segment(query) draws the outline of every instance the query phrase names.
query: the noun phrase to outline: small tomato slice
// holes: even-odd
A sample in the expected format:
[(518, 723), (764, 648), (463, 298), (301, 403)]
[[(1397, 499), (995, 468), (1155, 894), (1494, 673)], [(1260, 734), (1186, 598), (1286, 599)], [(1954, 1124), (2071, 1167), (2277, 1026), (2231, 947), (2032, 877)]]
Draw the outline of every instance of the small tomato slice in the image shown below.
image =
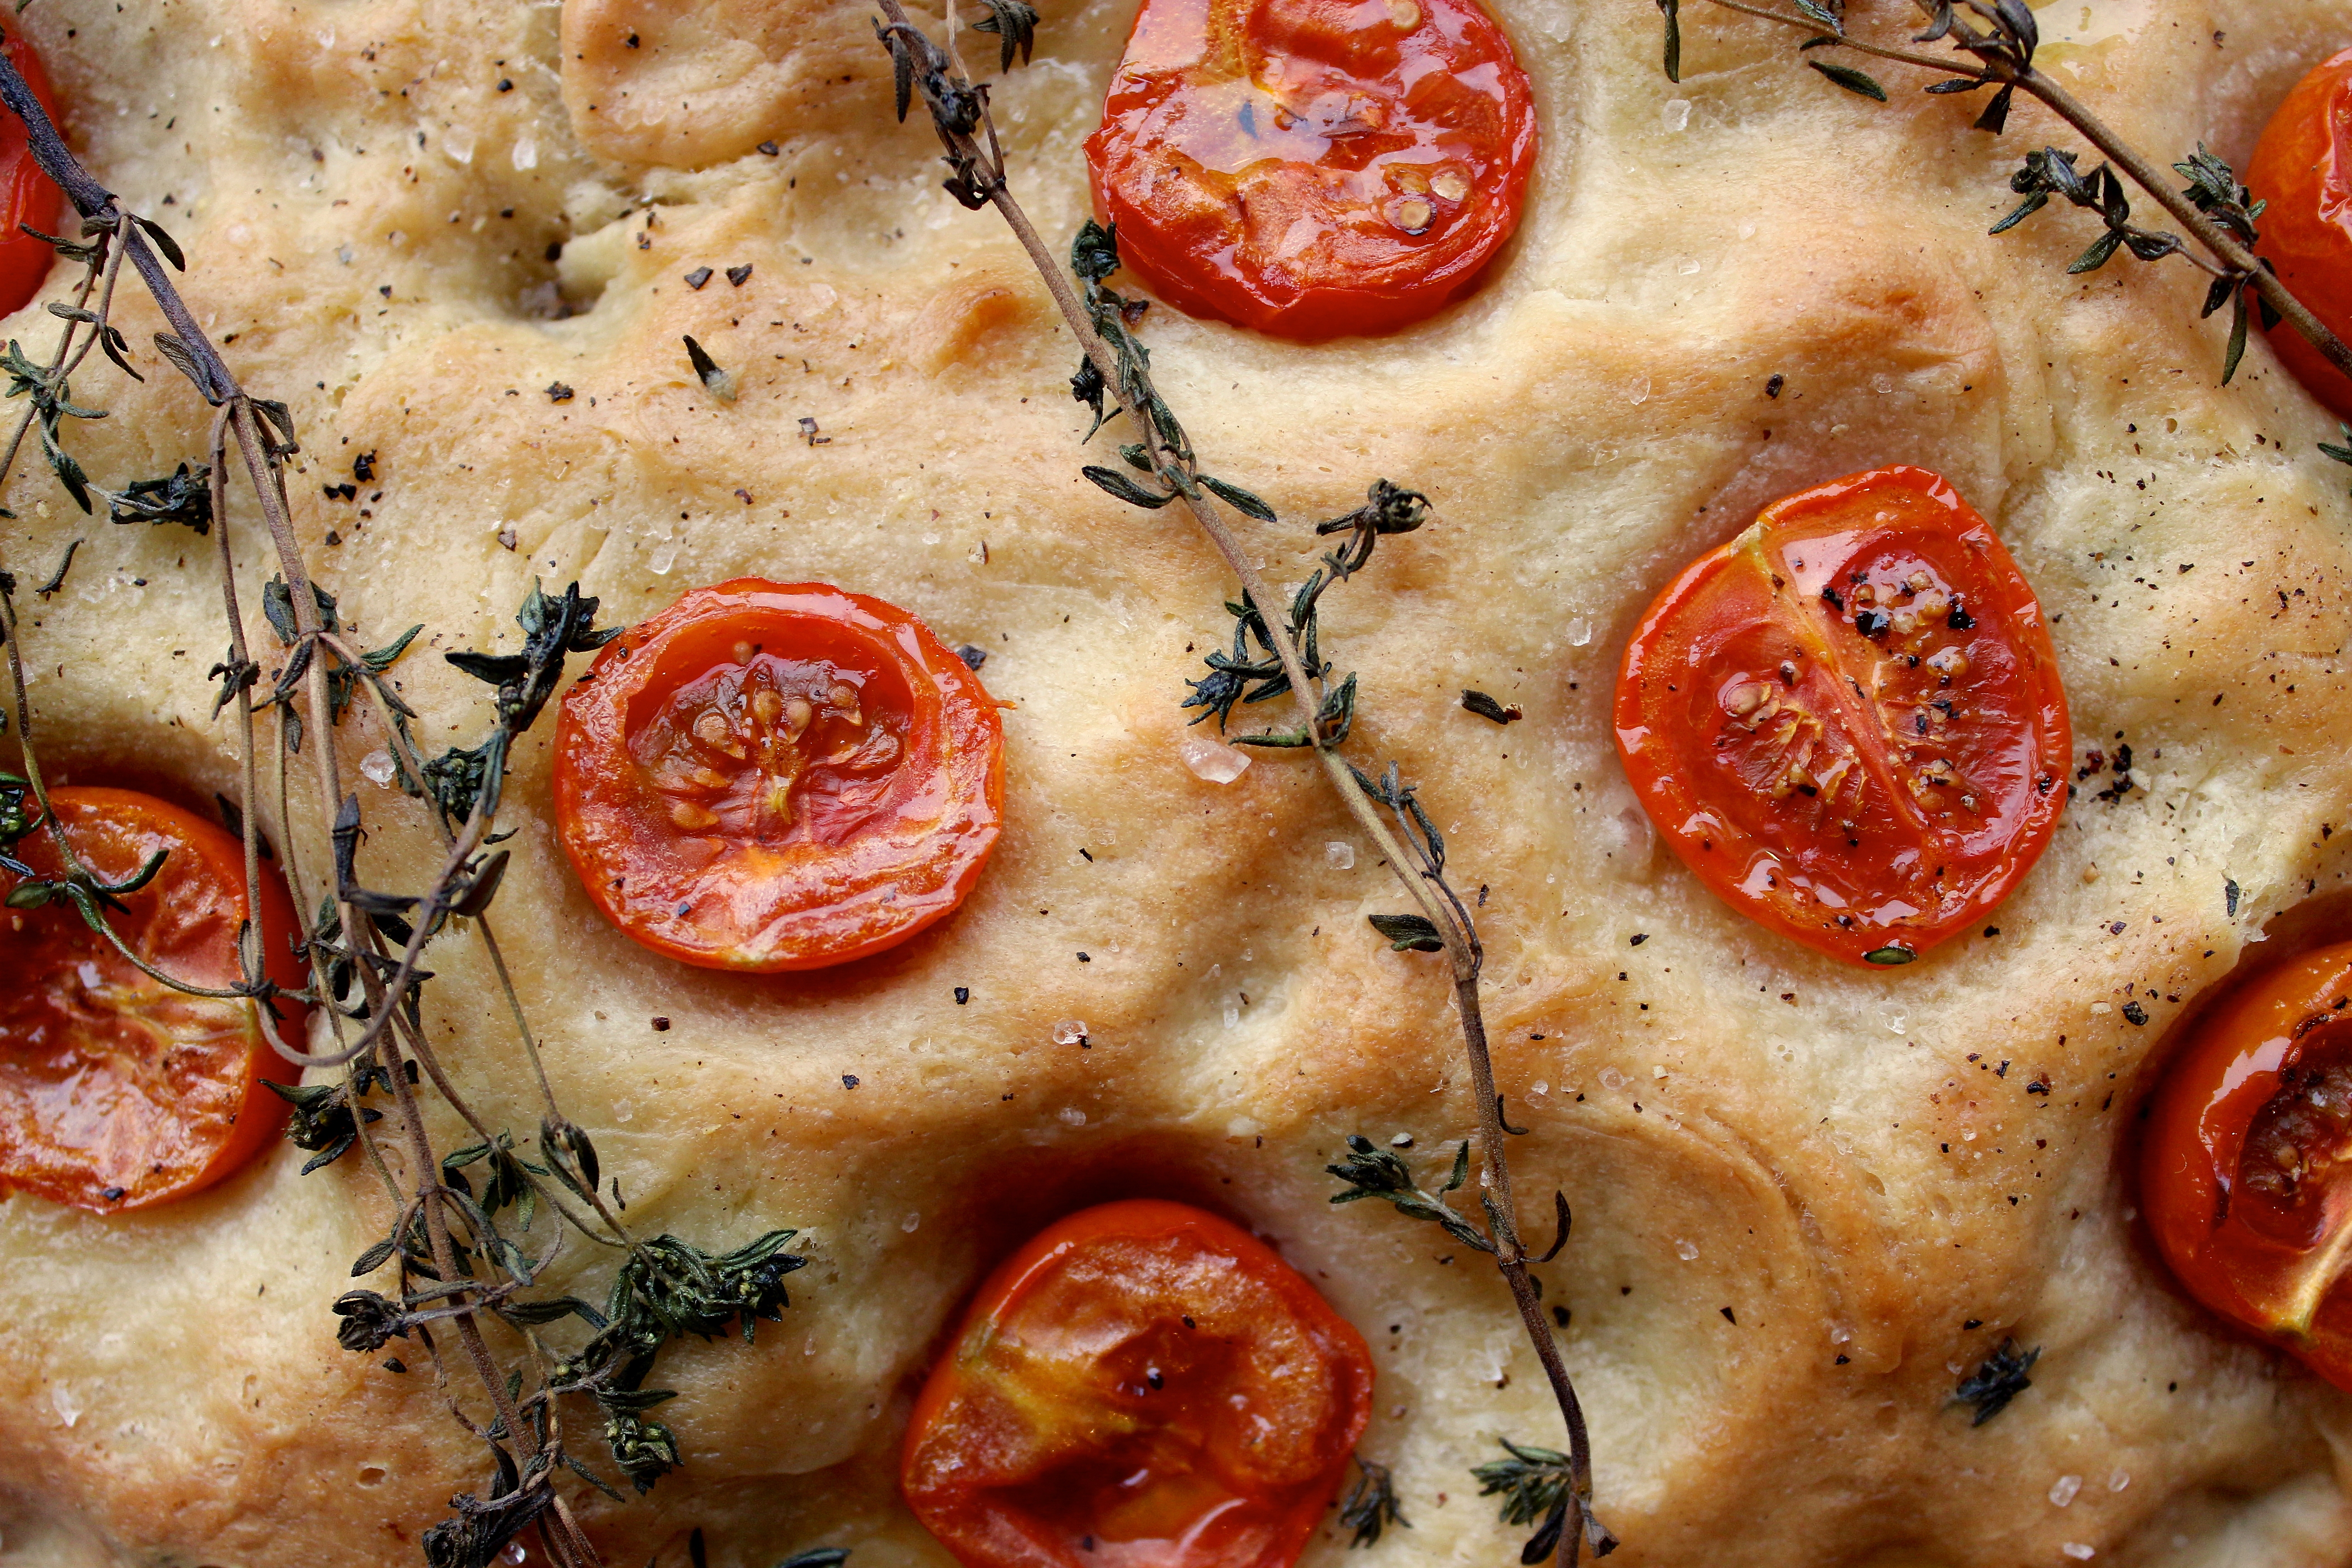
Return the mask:
[(995, 708), (972, 672), (908, 613), (873, 598), (819, 584), (779, 584), (748, 577), (693, 591), (606, 647), (562, 704), (554, 762), (554, 801), (560, 837), (590, 898), (616, 927), (647, 948), (699, 966), (761, 973), (814, 968), (864, 957), (892, 946), (952, 911), (971, 890), (1001, 828), (1003, 790), (1002, 732)]
[(1517, 224), (1538, 141), (1529, 85), (1500, 28), (1474, 0), (1145, 0), (1087, 152), (1097, 215), (1116, 225), (1123, 260), (1166, 300), (1190, 312), (1302, 341), (1387, 331), (1428, 316), (1467, 289)]
[[(2267, 124), (2244, 176), (2249, 190), (2267, 205), (2259, 221), (2259, 250), (2294, 295), (2340, 338), (2352, 337), (2352, 49), (2344, 50), (2312, 70), (2293, 89)], [(2312, 394), (2341, 418), (2352, 420), (2352, 381), (2320, 355), (2291, 323), (2281, 321), (2267, 331), (2273, 350)]]
[[(37, 908), (0, 911), (0, 1187), (101, 1212), (142, 1207), (185, 1196), (227, 1177), (278, 1130), (286, 1107), (260, 1080), (292, 1081), (297, 1070), (270, 1050), (250, 1001), (196, 998), (144, 975), (61, 898)], [(194, 984), (226, 988), (242, 978), (236, 947), (247, 910), (241, 843), (214, 824), (152, 796), (110, 788), (68, 787), (49, 792), (57, 820), (22, 840), (16, 856), (46, 880), (66, 875), (54, 835), (61, 824), (80, 862), (110, 884), (131, 879), (158, 850), (166, 854), (159, 872), (143, 889), (121, 895), (109, 921), (129, 948), (158, 969)], [(304, 975), (287, 946), (295, 914), (282, 885), (264, 868), (259, 927), (272, 980), (299, 987)], [(280, 1001), (279, 1037), (301, 1043), (304, 1010)], [(12, 892), (23, 879), (0, 872), (0, 886)]]
[(1889, 468), (1850, 477), (1777, 501), (1735, 540), (1695, 563), (1651, 605), (1626, 648), (1614, 704), (1617, 743), (1631, 783), (1656, 830), (1703, 882), (1743, 914), (1818, 950), (1846, 961), (1904, 963), (1992, 909), (2018, 883), (2046, 847), (2063, 805), (2071, 733), (2053, 647), (2032, 591), (1990, 528), (1940, 477), (1915, 468)]
[(2151, 1101), (2141, 1160), (2142, 1206), (2159, 1249), (2182, 1286), (2218, 1314), (2284, 1345), (2336, 1385), (2352, 1391), (2352, 1290), (2337, 1288), (2352, 1254), (2352, 942), (2320, 949), (2254, 980), (2207, 1015), (2164, 1072)]
[[(64, 194), (40, 169), (29, 151), (28, 134), (23, 122), (13, 114), (0, 113), (0, 313), (12, 313), (33, 300), (47, 277), (56, 254), (47, 243), (25, 233), (21, 226), (58, 234)], [(36, 53), (19, 32), (10, 30), (0, 48), (22, 76), (54, 123), (58, 118), (55, 100), (44, 69)]]
[(916, 1404), (903, 1459), (903, 1489), (919, 1520), (968, 1568), (1287, 1568), (1324, 1514), (1369, 1416), (1374, 1373), (1363, 1341), (1302, 1277), (1251, 1236), (1208, 1213), (1171, 1202), (1132, 1199), (1073, 1214), (1037, 1236), (987, 1279)]

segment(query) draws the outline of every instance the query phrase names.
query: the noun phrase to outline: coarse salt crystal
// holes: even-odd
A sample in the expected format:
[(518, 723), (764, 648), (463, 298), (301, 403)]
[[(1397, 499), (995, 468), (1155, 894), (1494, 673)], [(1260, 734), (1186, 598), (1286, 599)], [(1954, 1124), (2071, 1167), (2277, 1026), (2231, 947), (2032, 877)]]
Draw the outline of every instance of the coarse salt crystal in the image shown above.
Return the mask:
[(1234, 782), (1249, 768), (1252, 760), (1247, 754), (1206, 736), (1195, 733), (1187, 735), (1180, 742), (1179, 752), (1184, 765), (1197, 777), (1213, 784), (1224, 784)]
[(2069, 1474), (2061, 1476), (2049, 1489), (2049, 1500), (2055, 1506), (2062, 1508), (2069, 1506), (2079, 1491), (2083, 1483), (2083, 1477)]

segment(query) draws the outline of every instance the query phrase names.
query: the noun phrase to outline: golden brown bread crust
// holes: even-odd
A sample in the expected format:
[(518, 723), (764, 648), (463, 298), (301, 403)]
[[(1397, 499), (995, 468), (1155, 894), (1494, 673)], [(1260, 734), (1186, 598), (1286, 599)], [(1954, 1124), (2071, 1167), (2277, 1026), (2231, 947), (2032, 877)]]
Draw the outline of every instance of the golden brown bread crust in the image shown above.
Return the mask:
[[(1260, 489), (1286, 521), (1246, 534), (1276, 582), (1306, 574), (1307, 531), (1382, 474), (1428, 490), (1442, 516), (1329, 601), (1331, 645), (1365, 682), (1360, 745), (1420, 779), (1482, 909), (1497, 1057), (1522, 1191), (1566, 1190), (1577, 1236), (1545, 1275), (1596, 1430), (1599, 1498), (1631, 1563), (1983, 1568), (2048, 1563), (2337, 1564), (2352, 1559), (2346, 1398), (2209, 1321), (2168, 1288), (2135, 1235), (2118, 1149), (2165, 1027), (2282, 911), (2343, 889), (2351, 781), (2345, 484), (2312, 450), (2334, 430), (2257, 343), (2232, 391), (2183, 265), (2063, 274), (2090, 231), (2070, 210), (1988, 239), (2016, 153), (2073, 134), (2022, 108), (2000, 142), (1969, 132), (1966, 100), (1844, 96), (1791, 61), (1782, 35), (1691, 4), (1683, 86), (1663, 80), (1649, 0), (1498, 2), (1536, 86), (1546, 142), (1527, 224), (1481, 292), (1398, 338), (1305, 350), (1152, 311), (1154, 364), (1214, 470)], [(1181, 525), (1114, 504), (1078, 479), (1067, 340), (1002, 227), (944, 196), (929, 130), (895, 124), (863, 5), (630, 0), (477, 6), (456, 0), (40, 0), (26, 16), (93, 168), (188, 245), (190, 299), (249, 384), (293, 403), (306, 451), (296, 502), (311, 566), (368, 634), (429, 628), (399, 673), (433, 743), (472, 741), (488, 709), (438, 650), (496, 647), (530, 578), (581, 582), (623, 620), (730, 575), (829, 580), (913, 609), (1009, 700), (1007, 831), (971, 904), (895, 954), (831, 974), (740, 980), (644, 953), (593, 916), (550, 836), (544, 731), (518, 757), (501, 927), (562, 1095), (645, 1224), (718, 1244), (797, 1224), (810, 1257), (783, 1323), (666, 1362), (686, 1465), (640, 1504), (583, 1504), (614, 1562), (674, 1561), (696, 1524), (727, 1568), (821, 1542), (856, 1547), (860, 1568), (945, 1562), (895, 1499), (894, 1447), (934, 1335), (985, 1267), (1059, 1211), (1128, 1193), (1203, 1200), (1268, 1235), (1373, 1342), (1382, 1384), (1365, 1452), (1395, 1467), (1409, 1518), (1366, 1561), (1491, 1560), (1512, 1547), (1464, 1468), (1556, 1426), (1498, 1282), (1387, 1214), (1324, 1205), (1339, 1137), (1411, 1131), (1430, 1158), (1470, 1120), (1445, 994), (1431, 963), (1371, 942), (1360, 918), (1398, 897), (1313, 777), (1276, 757), (1218, 787), (1183, 767), (1177, 697), (1220, 630), (1221, 573)], [(1654, 843), (1615, 766), (1606, 723), (1616, 653), (1649, 595), (1779, 493), (1891, 460), (1937, 468), (1995, 523), (2051, 611), (2082, 752), (2129, 742), (2139, 789), (2074, 802), (2048, 856), (1995, 925), (1895, 973), (1855, 973), (1763, 933), (1713, 900)], [(305, 1179), (286, 1149), (212, 1195), (118, 1219), (0, 1201), (0, 1563), (397, 1563), (481, 1465), (429, 1384), (337, 1349), (326, 1307), (387, 1214), (356, 1160)], [(48, 754), (76, 778), (162, 781), (197, 799), (236, 777), (203, 672), (223, 642), (203, 551), (180, 531), (91, 526), (30, 469), (6, 496), (18, 576), (88, 537), (69, 585), (26, 630)], [(2050, 58), (2142, 146), (2242, 157), (2286, 86), (2352, 33), (2347, 0), (2099, 0), (2116, 37)], [(1083, 214), (1079, 158), (1129, 11), (1049, 12), (1037, 60), (998, 92), (1019, 188), (1049, 236)], [(205, 410), (155, 364), (145, 387), (84, 378), (113, 416), (74, 436), (106, 485), (201, 456)], [(477, 1102), (526, 1131), (535, 1116), (476, 956), (436, 950), (433, 1025)], [(2044, 1348), (2032, 1390), (1980, 1429), (1948, 1395), (2005, 1333)], [(377, 885), (419, 883), (432, 857), (415, 809), (365, 783)], [(677, 342), (688, 331), (742, 380), (731, 406), (702, 394)], [(1501, 731), (1454, 706), (1468, 685), (1528, 710)], [(351, 502), (321, 496), (365, 452), (377, 472)], [(247, 605), (267, 571), (243, 508)], [(352, 763), (380, 743), (363, 715), (341, 737)], [(751, 263), (740, 288), (680, 274)]]

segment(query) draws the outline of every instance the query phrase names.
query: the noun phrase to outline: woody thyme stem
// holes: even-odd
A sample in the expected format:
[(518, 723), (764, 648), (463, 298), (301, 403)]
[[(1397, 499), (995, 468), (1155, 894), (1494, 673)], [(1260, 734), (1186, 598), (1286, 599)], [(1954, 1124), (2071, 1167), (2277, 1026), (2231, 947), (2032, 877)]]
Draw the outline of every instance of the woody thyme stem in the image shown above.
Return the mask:
[[(157, 342), (216, 407), (211, 481), (234, 665), (247, 664), (229, 548), (222, 458), (227, 439), (234, 438), (269, 531), (297, 630), (296, 646), (316, 648), (324, 633), (283, 489), (282, 459), (293, 448), (273, 442), (252, 399), (237, 383), (183, 301), (137, 223), (75, 159), (11, 62), (0, 58), (0, 103), (24, 121), (33, 156), (69, 198), (91, 232), (108, 232), (115, 250), (105, 271), (109, 299), (119, 261), (127, 255), (174, 333)], [(374, 964), (386, 957), (373, 930), (336, 888), (334, 900), (343, 931), (360, 955), (354, 972), (367, 995), (372, 1023), (357, 1048), (321, 1058), (304, 1056), (278, 1039), (261, 996), (254, 1001), (269, 1042), (290, 1060), (321, 1066), (350, 1059), (371, 1046), (394, 1097), (398, 1128), (415, 1168), (415, 1194), (436, 1269), (450, 1285), (455, 1331), (505, 1435), (530, 1467), (541, 1455), (535, 1430), (522, 1419), (475, 1316), (479, 1286), (462, 1273), (442, 1207), (448, 1193), (404, 1067), (403, 1040), (470, 1124), (480, 1126), (444, 1080), (421, 1034), (401, 1014), (398, 984), (388, 987)], [(328, 661), (313, 652), (306, 674), (305, 702), (322, 814), (331, 820), (341, 799)], [(288, 875), (322, 1010), (340, 1038), (343, 1023), (309, 915), (313, 906), (287, 827), (280, 745), (280, 824)], [(247, 692), (237, 686), (242, 770), (247, 791), (242, 824), (248, 909), (260, 909), (253, 709)], [(591, 1568), (599, 1560), (558, 1498), (540, 1524), (555, 1562), (569, 1568)], [(28, 778), (47, 809), (33, 755), (16, 617), (6, 595), (0, 595), (0, 632), (5, 632)], [(258, 931), (238, 943), (249, 985), (265, 985)], [(436, 906), (465, 858), (453, 856), (425, 900)], [(47, 383), (56, 392), (73, 342), (72, 319)], [(12, 462), (28, 426), (21, 423), (6, 452)], [(390, 1178), (372, 1138), (366, 1138), (373, 1164)], [(92, 344), (108, 330), (103, 311), (91, 331)], [(159, 973), (156, 977), (182, 991), (196, 989)], [(478, 812), (465, 838), (478, 838), (482, 826)], [(96, 268), (76, 303), (86, 304)]]
[[(1566, 1538), (1571, 1565), (1588, 1538), (1598, 1552), (1614, 1546), (1614, 1539), (1590, 1516), (1590, 1443), (1581, 1407), (1552, 1331), (1544, 1320), (1517, 1229), (1499, 1107), (1481, 1006), (1481, 949), (1467, 912), (1433, 868), (1405, 849), (1326, 731), (1320, 718), (1320, 681), (1311, 680), (1281, 601), (1264, 581), (1213, 500), (1197, 487), (1179, 484), (1178, 492), (1265, 626), (1318, 763), (1341, 803), (1414, 900), (1443, 941), (1449, 961), (1475, 1103), (1482, 1157), (1480, 1177), (1494, 1233), (1495, 1257), (1562, 1414), (1570, 1439), (1576, 1518)], [(1003, 156), (983, 101), (981, 121), (989, 132), (989, 147), (933, 114), (935, 125), (955, 161), (987, 175), (981, 187), (1021, 244), (1078, 344), (1135, 428), (1157, 444), (1153, 423), (1130, 400), (1114, 352), (1097, 331), (1070, 281), (1005, 184)], [(876, 0), (892, 30), (916, 31), (899, 0)]]
[[(1817, 20), (1735, 0), (1707, 0), (1717, 7), (1807, 32), (1834, 47), (1995, 85), (2011, 86), (2043, 104), (2081, 134), (2221, 263), (2218, 268), (2188, 252), (2179, 253), (2208, 272), (2247, 280), (2264, 301), (2339, 371), (2352, 376), (2352, 349), (2314, 314), (2254, 253), (2182, 194), (2163, 170), (2136, 149), (2056, 80), (2037, 67), (1997, 56), (1969, 61), (1925, 55), (1828, 31)], [(1913, 0), (1924, 16), (1936, 15), (1936, 0)]]

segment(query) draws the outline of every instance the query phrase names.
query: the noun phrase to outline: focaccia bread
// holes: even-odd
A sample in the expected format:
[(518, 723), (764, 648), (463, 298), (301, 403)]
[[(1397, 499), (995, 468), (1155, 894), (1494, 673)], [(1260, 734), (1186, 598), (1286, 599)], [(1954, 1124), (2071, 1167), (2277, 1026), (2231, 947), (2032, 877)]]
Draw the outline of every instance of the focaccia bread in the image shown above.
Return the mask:
[[(2204, 277), (2179, 262), (2064, 273), (2095, 228), (2070, 207), (1989, 238), (2019, 153), (2080, 138), (2024, 104), (1999, 139), (1970, 132), (1969, 99), (1861, 100), (1798, 65), (1785, 30), (1686, 3), (1684, 82), (1664, 79), (1651, 0), (1490, 0), (1534, 84), (1542, 144), (1524, 223), (1477, 291), (1396, 336), (1302, 347), (1153, 308), (1141, 333), (1205, 460), (1282, 512), (1244, 538), (1277, 585), (1311, 569), (1311, 521), (1349, 510), (1381, 475), (1426, 491), (1437, 515), (1327, 604), (1328, 647), (1362, 683), (1356, 748), (1419, 781), (1482, 924), (1497, 1069), (1530, 1221), (1564, 1191), (1575, 1235), (1541, 1274), (1594, 1430), (1597, 1502), (1630, 1563), (1982, 1568), (2058, 1563), (2313, 1565), (2352, 1562), (2352, 1403), (2188, 1302), (2135, 1229), (2129, 1135), (2150, 1062), (2191, 1000), (2344, 891), (2352, 775), (2346, 481), (2314, 448), (2336, 429), (2258, 342), (2224, 390), (2222, 322), (2197, 320)], [(835, 1544), (862, 1568), (946, 1565), (895, 1484), (908, 1403), (952, 1313), (987, 1268), (1057, 1215), (1115, 1195), (1196, 1201), (1265, 1237), (1371, 1343), (1380, 1381), (1363, 1453), (1392, 1467), (1407, 1518), (1365, 1562), (1496, 1561), (1518, 1546), (1465, 1474), (1504, 1437), (1556, 1444), (1559, 1415), (1493, 1271), (1375, 1205), (1332, 1208), (1324, 1167), (1358, 1131), (1436, 1164), (1474, 1122), (1442, 960), (1389, 951), (1364, 925), (1402, 896), (1307, 763), (1272, 752), (1224, 784), (1186, 766), (1185, 680), (1229, 630), (1226, 574), (1180, 516), (1125, 508), (1083, 480), (1070, 339), (1003, 226), (949, 198), (929, 127), (892, 118), (888, 68), (857, 0), (38, 0), (26, 15), (81, 156), (188, 250), (187, 298), (248, 386), (291, 403), (303, 448), (291, 481), (309, 564), (368, 643), (425, 626), (397, 673), (429, 744), (471, 743), (489, 704), (440, 652), (511, 647), (526, 587), (577, 581), (622, 623), (732, 576), (828, 582), (912, 610), (948, 645), (980, 647), (1007, 739), (1003, 838), (961, 912), (885, 956), (816, 973), (730, 977), (644, 952), (594, 912), (551, 833), (546, 724), (515, 757), (500, 932), (562, 1097), (644, 1226), (727, 1245), (788, 1225), (807, 1258), (781, 1324), (666, 1355), (684, 1467), (625, 1507), (577, 1489), (608, 1561), (681, 1563), (693, 1528), (725, 1568)], [(1997, 527), (2052, 621), (2084, 776), (2047, 856), (1985, 928), (1888, 973), (1843, 966), (1748, 923), (1658, 847), (1615, 759), (1609, 704), (1623, 639), (1653, 594), (1778, 495), (1898, 461), (1939, 471)], [(486, 1466), (426, 1372), (340, 1350), (328, 1307), (391, 1211), (358, 1159), (306, 1177), (286, 1147), (206, 1194), (124, 1216), (0, 1200), (0, 1564), (398, 1564)], [(87, 540), (62, 592), (25, 605), (24, 648), (50, 767), (203, 801), (240, 785), (205, 672), (225, 643), (206, 540), (84, 519), (41, 468), (20, 462), (0, 536), (20, 582)], [(2243, 159), (2287, 86), (2352, 37), (2352, 0), (2062, 0), (2042, 11), (2048, 65), (2140, 147)], [(1057, 246), (1087, 213), (1082, 153), (1133, 8), (1056, 5), (994, 99), (1021, 199)], [(208, 412), (145, 346), (160, 321), (142, 295), (116, 307), (148, 382), (89, 369), (77, 451), (106, 485), (204, 458)], [(436, 946), (427, 1023), (474, 1103), (527, 1135), (540, 1112), (478, 951)], [(421, 886), (440, 858), (422, 806), (362, 778), (374, 885)], [(2042, 1350), (2030, 1389), (1980, 1426), (1953, 1389), (2008, 1336)], [(267, 554), (242, 490), (228, 519), (257, 605)], [(336, 737), (354, 774), (384, 740), (363, 710)], [(685, 334), (739, 378), (731, 404), (698, 384)], [(552, 1280), (601, 1280), (609, 1262), (575, 1239)], [(1503, 729), (1458, 707), (1465, 686), (1525, 710)], [(35, 353), (57, 323), (33, 307), (0, 326)], [(1856, 24), (1909, 22), (1908, 0), (1854, 0)], [(326, 827), (297, 799), (292, 830), (320, 858)], [(1307, 1562), (1343, 1560), (1335, 1523)]]

